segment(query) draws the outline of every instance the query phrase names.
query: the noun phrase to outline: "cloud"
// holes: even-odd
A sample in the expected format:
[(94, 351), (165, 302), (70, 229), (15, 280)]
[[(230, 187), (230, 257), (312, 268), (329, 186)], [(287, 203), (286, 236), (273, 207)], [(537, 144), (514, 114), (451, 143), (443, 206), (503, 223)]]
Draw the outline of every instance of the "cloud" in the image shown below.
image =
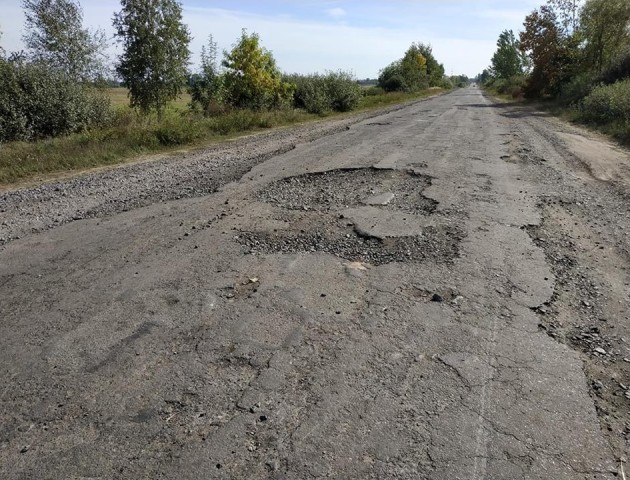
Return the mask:
[(330, 16), (338, 19), (344, 17), (347, 13), (344, 9), (337, 7), (338, 8), (334, 8), (326, 10), (326, 13)]

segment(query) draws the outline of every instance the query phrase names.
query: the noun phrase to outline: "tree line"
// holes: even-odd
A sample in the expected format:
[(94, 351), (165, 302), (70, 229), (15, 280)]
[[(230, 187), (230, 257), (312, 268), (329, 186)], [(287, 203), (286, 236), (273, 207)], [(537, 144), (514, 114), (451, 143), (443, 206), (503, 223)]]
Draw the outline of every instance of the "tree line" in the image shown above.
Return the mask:
[(545, 4), (533, 11), (524, 19), (523, 28), (517, 38), (513, 31), (504, 30), (497, 41), (497, 49), (492, 58), (491, 66), (479, 76), (478, 81), (515, 97), (522, 96), (529, 98), (552, 98), (579, 111), (582, 119), (598, 123), (615, 122), (619, 124), (630, 121), (630, 2), (626, 0), (548, 0)]
[[(412, 92), (435, 86), (450, 87), (453, 83), (444, 76), (444, 67), (435, 59), (430, 45), (414, 42), (402, 58), (382, 69), (376, 88), (363, 90), (351, 72), (339, 71), (308, 75), (286, 74), (279, 69), (271, 52), (263, 47), (259, 35), (244, 30), (231, 49), (224, 51), (220, 60), (218, 46), (211, 35), (202, 49), (200, 69), (192, 74), (189, 70), (191, 33), (182, 18), (182, 4), (176, 0), (120, 0), (120, 10), (112, 16), (116, 39), (122, 50), (115, 63), (115, 75), (128, 90), (130, 106), (142, 115), (155, 114), (159, 121), (168, 105), (186, 91), (191, 95), (190, 111), (207, 116), (220, 114), (229, 109), (265, 110), (287, 108), (296, 108), (319, 114), (335, 111), (348, 111), (357, 108), (363, 95), (397, 91)], [(83, 11), (78, 0), (22, 0), (26, 20), (24, 36), (25, 51), (8, 53), (0, 48), (0, 141), (27, 140), (62, 135), (108, 124), (115, 114), (103, 89), (111, 75), (106, 54), (108, 40), (103, 30), (91, 30), (83, 26)]]

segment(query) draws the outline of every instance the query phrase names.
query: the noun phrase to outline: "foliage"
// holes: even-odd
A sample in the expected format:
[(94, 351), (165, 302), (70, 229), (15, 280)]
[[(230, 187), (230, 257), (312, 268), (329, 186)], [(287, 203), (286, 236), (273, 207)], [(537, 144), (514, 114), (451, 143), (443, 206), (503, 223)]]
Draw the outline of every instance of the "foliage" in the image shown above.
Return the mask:
[(555, 3), (563, 3), (550, 0), (549, 4), (541, 7), (526, 17), (524, 25), (525, 29), (520, 35), (520, 45), (522, 50), (527, 53), (532, 62), (533, 68), (526, 87), (525, 94), (530, 97), (535, 97), (545, 94), (557, 94), (562, 84), (569, 80), (579, 69), (579, 47), (581, 40), (577, 32), (569, 34), (562, 19), (562, 10), (558, 13), (553, 7)]
[(504, 30), (500, 35), (497, 44), (497, 49), (492, 58), (492, 71), (495, 77), (504, 79), (508, 79), (514, 76), (523, 74), (526, 62), (524, 57), (519, 48), (519, 44), (512, 30)]
[(430, 87), (441, 86), (445, 72), (443, 65), (439, 63), (433, 54), (431, 45), (418, 43), (415, 45), (419, 53), (426, 59), (426, 73), (428, 77)]
[(444, 76), (444, 68), (434, 57), (431, 46), (420, 43), (412, 43), (402, 59), (393, 62), (381, 70), (377, 84), (387, 92), (401, 91), (412, 92), (422, 90), (432, 86), (441, 86)]
[(591, 93), (582, 101), (581, 116), (585, 121), (601, 124), (617, 121), (623, 122), (630, 127), (630, 79), (621, 81), (611, 85), (606, 85), (595, 87)]
[(217, 62), (217, 45), (211, 34), (208, 39), (208, 43), (202, 47), (201, 58), (201, 68), (198, 74), (192, 76), (188, 87), (188, 91), (191, 96), (191, 108), (195, 109), (199, 107), (207, 116), (222, 111), (221, 105), (223, 101), (224, 87), (223, 78), (220, 73)]
[(586, 43), (585, 54), (588, 65), (599, 74), (625, 51), (630, 47), (630, 2), (626, 0), (588, 0), (584, 6), (581, 16), (581, 23)]
[(616, 81), (630, 78), (630, 46), (624, 54), (619, 55), (608, 67), (604, 69), (598, 77), (598, 82), (609, 84), (615, 83)]
[(21, 61), (13, 61), (2, 58), (0, 62), (0, 142), (19, 140), (30, 140), (67, 134), (106, 124), (110, 118), (109, 99), (99, 92), (86, 86), (73, 81), (64, 74), (51, 68), (46, 63), (29, 63)]
[(577, 75), (572, 78), (566, 83), (562, 85), (558, 95), (558, 100), (565, 105), (578, 105), (581, 100), (590, 94), (593, 88), (593, 78), (592, 74), (586, 72)]
[(226, 69), (225, 80), (226, 101), (233, 106), (242, 108), (265, 109), (280, 107), (288, 103), (293, 93), (293, 85), (284, 81), (271, 52), (260, 45), (260, 37), (255, 33), (249, 34), (243, 29), (240, 40), (235, 44), (230, 52), (224, 52), (224, 59), (222, 63)]
[(359, 105), (362, 95), (361, 87), (357, 84), (356, 80), (351, 73), (340, 71), (336, 72), (328, 72), (324, 75), (316, 74), (304, 76), (300, 75), (293, 75), (287, 78), (287, 81), (295, 85), (294, 97), (294, 107), (305, 109), (308, 113), (323, 114), (331, 111), (344, 112), (354, 110)]
[(103, 31), (91, 32), (83, 27), (83, 12), (79, 3), (74, 0), (23, 0), (23, 7), (26, 18), (25, 33), (23, 38), (31, 59), (38, 62), (46, 63), (76, 80), (88, 80), (104, 76), (105, 66), (106, 37)]
[(131, 107), (138, 108), (145, 114), (154, 109), (161, 116), (168, 102), (173, 100), (181, 93), (186, 82), (188, 61), (190, 56), (189, 45), (191, 38), (187, 28), (182, 22), (182, 5), (175, 0), (121, 0), (121, 11), (115, 14), (113, 22), (119, 42), (123, 45), (123, 52), (119, 59), (116, 70), (129, 90)]

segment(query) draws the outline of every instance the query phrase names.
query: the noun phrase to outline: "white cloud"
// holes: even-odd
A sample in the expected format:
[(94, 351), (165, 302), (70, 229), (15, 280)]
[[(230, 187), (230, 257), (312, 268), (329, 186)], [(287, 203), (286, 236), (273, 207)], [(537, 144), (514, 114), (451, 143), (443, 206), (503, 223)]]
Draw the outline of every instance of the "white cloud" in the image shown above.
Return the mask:
[(328, 15), (334, 18), (341, 18), (345, 16), (347, 12), (343, 9), (338, 7), (336, 8), (328, 9), (326, 12)]

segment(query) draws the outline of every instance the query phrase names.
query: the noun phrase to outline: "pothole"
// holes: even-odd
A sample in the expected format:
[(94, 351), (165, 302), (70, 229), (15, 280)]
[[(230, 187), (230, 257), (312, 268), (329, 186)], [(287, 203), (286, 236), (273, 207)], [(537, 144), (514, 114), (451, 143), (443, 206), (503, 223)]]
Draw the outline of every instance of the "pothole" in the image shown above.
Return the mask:
[(337, 210), (371, 204), (371, 198), (387, 198), (388, 200), (378, 205), (385, 209), (423, 215), (434, 213), (439, 203), (424, 196), (422, 192), (431, 185), (431, 177), (410, 171), (370, 168), (353, 168), (306, 174), (282, 179), (271, 184), (256, 195), (259, 200), (292, 210)]
[(248, 254), (270, 254), (327, 253), (351, 261), (368, 263), (376, 266), (396, 262), (421, 262), (429, 260), (442, 263), (452, 261), (458, 254), (462, 233), (452, 227), (427, 227), (421, 235), (380, 239), (360, 236), (354, 231), (345, 233), (340, 229), (305, 232), (244, 232), (239, 235), (238, 240)]

